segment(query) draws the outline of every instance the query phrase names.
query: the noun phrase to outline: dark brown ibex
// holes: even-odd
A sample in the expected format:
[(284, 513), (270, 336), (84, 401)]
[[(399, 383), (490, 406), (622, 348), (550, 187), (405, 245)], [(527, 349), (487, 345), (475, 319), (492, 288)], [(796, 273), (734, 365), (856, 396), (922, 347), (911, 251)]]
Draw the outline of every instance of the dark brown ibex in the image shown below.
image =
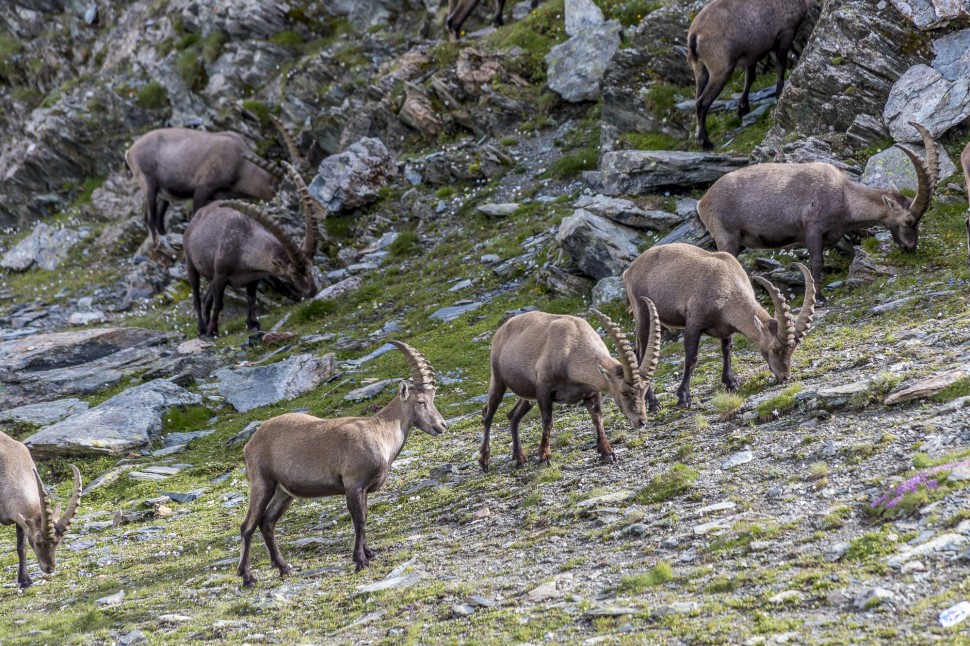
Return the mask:
[(721, 92), (739, 63), (746, 69), (745, 84), (737, 113), (742, 116), (750, 112), (749, 93), (756, 76), (757, 63), (771, 52), (775, 52), (777, 76), (777, 97), (782, 93), (789, 51), (797, 31), (811, 6), (812, 0), (713, 0), (702, 9), (693, 20), (688, 31), (688, 61), (693, 70), (696, 86), (697, 143), (707, 150), (714, 148), (707, 135), (706, 121), (709, 108)]
[[(308, 298), (317, 292), (312, 263), (316, 245), (316, 218), (324, 213), (322, 207), (313, 199), (301, 177), (291, 165), (284, 162), (287, 172), (297, 187), (306, 224), (306, 231), (302, 244), (298, 245), (266, 212), (251, 204), (233, 201), (218, 202), (208, 205), (196, 213), (183, 235), (187, 275), (193, 294), (193, 305), (197, 316), (199, 336), (218, 336), (218, 322), (227, 285), (246, 289), (248, 308), (247, 327), (251, 332), (260, 330), (256, 315), (256, 293), (259, 279), (273, 275), (285, 276), (291, 280), (299, 292)], [(203, 301), (200, 289), (200, 275), (209, 280), (210, 285)]]
[(45, 489), (29, 451), (25, 445), (0, 432), (0, 525), (16, 524), (16, 531), (18, 563), (18, 583), (21, 590), (33, 584), (27, 571), (26, 552), (28, 542), (39, 560), (40, 569), (47, 574), (53, 573), (56, 565), (56, 548), (66, 535), (79, 507), (82, 486), (80, 472), (74, 465), (70, 465), (74, 476), (74, 488), (72, 496), (65, 512), (61, 516), (59, 504), (56, 510), (52, 509), (50, 496)]
[[(815, 291), (808, 268), (799, 263), (794, 263), (806, 280), (804, 304), (797, 318), (793, 317), (782, 293), (764, 277), (753, 278), (768, 291), (774, 303), (775, 313), (772, 317), (757, 301), (748, 276), (734, 256), (721, 252), (708, 252), (692, 245), (673, 243), (652, 248), (640, 255), (623, 274), (627, 295), (634, 311), (638, 351), (651, 346), (655, 327), (651, 322), (654, 310), (649, 301), (654, 303), (662, 325), (668, 328), (683, 328), (686, 359), (683, 380), (677, 392), (679, 406), (691, 407), (690, 379), (697, 360), (699, 342), (702, 334), (720, 339), (723, 358), (722, 382), (728, 390), (736, 392), (738, 385), (731, 368), (732, 335), (739, 332), (758, 346), (771, 371), (780, 383), (790, 377), (792, 354), (811, 328), (815, 306)], [(651, 410), (657, 408), (657, 401), (652, 386), (647, 394)]]
[(810, 253), (810, 264), (820, 302), (824, 301), (821, 291), (824, 248), (835, 245), (845, 233), (876, 225), (887, 226), (897, 244), (908, 252), (917, 247), (920, 221), (927, 211), (939, 178), (940, 168), (936, 145), (929, 132), (919, 124), (911, 123), (921, 134), (926, 147), (926, 163), (909, 148), (899, 146), (911, 159), (916, 169), (918, 188), (916, 198), (905, 197), (894, 185), (887, 190), (867, 186), (850, 180), (834, 166), (825, 163), (759, 164), (734, 171), (720, 178), (702, 198), (697, 207), (700, 218), (715, 240), (718, 250), (737, 256), (743, 248), (772, 249), (794, 244), (804, 245)]
[[(476, 8), (481, 0), (449, 0), (448, 13), (446, 21), (446, 28), (451, 42), (457, 42), (462, 34), (462, 25)], [(496, 11), (494, 19), (494, 23), (495, 27), (501, 27), (504, 23), (503, 11), (506, 0), (495, 0), (496, 6)], [(539, 0), (532, 0), (530, 8), (535, 9), (538, 5)]]
[[(968, 200), (970, 200), (970, 143), (968, 143), (961, 155), (961, 163), (964, 173), (966, 186), (968, 194)], [(965, 223), (967, 234), (968, 262), (970, 262), (970, 211), (968, 211), (968, 217)]]
[(539, 451), (539, 463), (548, 464), (551, 459), (550, 440), (553, 423), (553, 403), (575, 404), (582, 401), (590, 413), (597, 436), (597, 447), (602, 462), (613, 463), (617, 458), (605, 434), (600, 393), (609, 393), (632, 425), (643, 427), (648, 422), (644, 398), (657, 366), (660, 349), (660, 327), (654, 311), (649, 346), (639, 364), (625, 335), (610, 318), (594, 309), (593, 314), (597, 316), (616, 346), (620, 360), (613, 358), (604, 342), (587, 321), (576, 316), (558, 315), (535, 311), (512, 317), (497, 330), (491, 344), (491, 376), (487, 402), (483, 409), (484, 435), (478, 462), (485, 472), (490, 466), (490, 431), (493, 418), (506, 390), (510, 390), (519, 398), (509, 413), (513, 457), (518, 467), (529, 462), (520, 445), (518, 426), (521, 420), (538, 401), (542, 423), (542, 438)]
[(251, 153), (241, 136), (232, 132), (219, 132), (213, 133), (181, 128), (155, 129), (141, 137), (125, 153), (126, 163), (139, 185), (145, 199), (145, 223), (157, 246), (158, 236), (165, 233), (164, 216), (171, 201), (193, 200), (193, 214), (213, 200), (239, 198), (272, 199), (275, 195), (283, 173), (272, 164)]
[(242, 550), (238, 572), (247, 588), (256, 582), (250, 567), (250, 547), (253, 534), (258, 526), (266, 543), (273, 564), (283, 576), (293, 571), (285, 561), (275, 540), (275, 525), (294, 499), (345, 495), (355, 530), (354, 562), (358, 571), (368, 566), (375, 553), (369, 548), (365, 533), (368, 494), (379, 489), (387, 479), (392, 463), (404, 446), (411, 428), (417, 428), (435, 437), (446, 431), (446, 424), (435, 406), (435, 372), (429, 362), (411, 346), (399, 341), (389, 341), (407, 356), (413, 384), (401, 380), (397, 396), (373, 417), (350, 417), (335, 419), (323, 419), (300, 413), (284, 414), (264, 422), (249, 441), (244, 450), (250, 489), (249, 509), (241, 526)]

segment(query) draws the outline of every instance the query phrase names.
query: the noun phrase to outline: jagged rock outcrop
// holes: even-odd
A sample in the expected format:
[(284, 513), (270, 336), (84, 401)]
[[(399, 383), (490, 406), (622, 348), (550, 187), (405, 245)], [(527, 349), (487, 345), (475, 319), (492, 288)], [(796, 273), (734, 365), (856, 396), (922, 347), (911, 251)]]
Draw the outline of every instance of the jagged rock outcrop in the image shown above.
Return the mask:
[(327, 354), (317, 359), (310, 354), (300, 354), (270, 365), (234, 369), (226, 368), (217, 371), (213, 374), (218, 381), (215, 386), (219, 393), (240, 413), (262, 406), (293, 398), (314, 388), (332, 375), (335, 368), (335, 358), (333, 354)]
[(596, 279), (619, 275), (639, 254), (639, 245), (643, 242), (635, 230), (618, 224), (583, 209), (577, 209), (572, 215), (564, 218), (559, 228), (556, 239), (577, 265), (584, 273)]
[(87, 231), (76, 230), (69, 228), (54, 228), (42, 222), (36, 225), (30, 235), (20, 242), (0, 259), (0, 266), (17, 271), (25, 271), (34, 266), (48, 270), (53, 270), (66, 258), (73, 247), (85, 238)]
[(321, 162), (318, 173), (309, 187), (310, 193), (328, 210), (335, 213), (351, 210), (370, 204), (378, 198), (380, 190), (396, 175), (397, 171), (390, 152), (381, 140), (365, 137), (342, 152), (331, 156)]
[(640, 195), (675, 188), (691, 188), (709, 185), (727, 173), (747, 165), (748, 159), (713, 154), (676, 151), (651, 151), (632, 150), (607, 152), (601, 158), (599, 176), (605, 195)]
[(601, 25), (587, 28), (567, 41), (553, 47), (546, 56), (548, 86), (565, 100), (572, 103), (596, 100), (600, 95), (600, 82), (610, 62), (620, 43), (620, 24), (616, 21), (610, 21)]

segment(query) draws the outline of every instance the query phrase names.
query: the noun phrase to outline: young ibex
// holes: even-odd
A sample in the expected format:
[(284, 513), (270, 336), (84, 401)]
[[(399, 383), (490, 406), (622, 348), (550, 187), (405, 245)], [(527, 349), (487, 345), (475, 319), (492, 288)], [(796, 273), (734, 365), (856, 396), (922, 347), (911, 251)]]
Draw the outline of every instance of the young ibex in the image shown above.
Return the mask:
[[(968, 143), (961, 155), (961, 163), (965, 177), (965, 182), (968, 194), (968, 200), (970, 200), (970, 143)], [(970, 210), (968, 210), (968, 217), (965, 223), (967, 234), (968, 263), (970, 260)]]
[(707, 135), (706, 120), (709, 109), (730, 78), (739, 62), (746, 70), (745, 84), (737, 113), (742, 116), (750, 112), (749, 93), (756, 76), (757, 63), (771, 52), (776, 53), (777, 93), (779, 98), (783, 89), (788, 54), (798, 28), (807, 14), (813, 0), (714, 0), (703, 8), (692, 21), (688, 31), (688, 61), (694, 73), (696, 88), (697, 143), (707, 150), (714, 148)]
[(919, 124), (911, 123), (921, 134), (927, 150), (925, 163), (909, 148), (899, 146), (913, 161), (918, 179), (918, 189), (915, 198), (906, 197), (893, 185), (887, 190), (866, 186), (850, 180), (834, 166), (825, 163), (759, 164), (734, 171), (720, 178), (702, 198), (697, 207), (700, 218), (715, 240), (718, 250), (737, 256), (743, 248), (772, 249), (794, 244), (804, 245), (809, 251), (811, 269), (820, 302), (824, 301), (821, 291), (824, 248), (835, 245), (845, 233), (879, 224), (886, 226), (897, 244), (908, 252), (917, 247), (920, 220), (927, 211), (939, 178), (940, 168), (936, 145), (929, 132)]
[[(291, 165), (284, 162), (287, 172), (298, 189), (307, 229), (302, 244), (298, 245), (266, 212), (251, 204), (233, 201), (218, 202), (208, 205), (196, 213), (183, 235), (187, 275), (193, 294), (193, 305), (197, 316), (199, 336), (218, 336), (218, 322), (227, 285), (246, 289), (248, 306), (247, 328), (251, 331), (260, 330), (256, 315), (256, 295), (259, 279), (272, 275), (286, 276), (305, 297), (316, 294), (312, 260), (316, 247), (316, 218), (325, 212), (313, 199), (301, 177)], [(208, 278), (210, 285), (203, 302), (200, 291), (200, 276)]]
[(58, 545), (66, 534), (79, 507), (82, 486), (80, 472), (74, 465), (70, 465), (74, 476), (74, 490), (66, 511), (61, 516), (59, 504), (56, 510), (52, 510), (50, 497), (45, 489), (29, 451), (25, 445), (0, 432), (0, 525), (16, 524), (17, 555), (19, 560), (18, 583), (21, 590), (33, 584), (27, 570), (26, 547), (28, 542), (36, 554), (41, 570), (48, 575), (54, 571), (56, 563), (55, 553)]
[(518, 426), (521, 420), (538, 401), (542, 425), (542, 437), (539, 452), (539, 463), (547, 464), (551, 461), (550, 439), (553, 423), (553, 403), (575, 404), (582, 401), (591, 415), (597, 439), (597, 448), (602, 462), (613, 463), (617, 459), (605, 433), (600, 393), (609, 393), (634, 427), (646, 426), (647, 418), (644, 397), (657, 367), (660, 349), (660, 326), (654, 310), (649, 345), (639, 364), (625, 335), (610, 318), (594, 309), (595, 314), (616, 346), (620, 360), (613, 358), (604, 342), (587, 321), (576, 316), (558, 315), (535, 311), (512, 317), (497, 330), (491, 344), (491, 376), (487, 402), (483, 409), (484, 436), (480, 451), (479, 465), (487, 472), (490, 464), (490, 431), (493, 418), (506, 390), (510, 390), (519, 398), (509, 413), (513, 457), (517, 466), (524, 466), (529, 460), (521, 449)]
[[(753, 278), (768, 291), (774, 303), (775, 315), (771, 316), (757, 301), (749, 279), (739, 262), (731, 254), (706, 251), (691, 245), (675, 243), (651, 248), (639, 256), (623, 274), (626, 291), (634, 312), (638, 351), (650, 345), (655, 328), (652, 300), (664, 328), (684, 328), (685, 366), (684, 376), (678, 392), (678, 406), (691, 407), (689, 383), (697, 360), (698, 345), (702, 334), (720, 339), (723, 358), (722, 382), (728, 390), (736, 392), (738, 385), (731, 368), (732, 335), (738, 331), (758, 346), (771, 371), (780, 383), (790, 376), (792, 355), (812, 326), (815, 304), (815, 288), (808, 269), (800, 263), (794, 263), (806, 279), (804, 304), (797, 318), (793, 317), (782, 293), (764, 277)], [(657, 407), (656, 398), (651, 387), (647, 394), (651, 410)]]
[(125, 153), (126, 163), (139, 185), (145, 199), (145, 224), (157, 246), (160, 235), (165, 233), (164, 216), (171, 201), (193, 200), (193, 214), (215, 199), (250, 198), (269, 200), (274, 198), (283, 173), (272, 164), (251, 153), (241, 136), (232, 132), (208, 132), (179, 128), (156, 129), (140, 137)]
[(284, 414), (264, 422), (247, 444), (244, 451), (250, 488), (250, 502), (247, 514), (241, 526), (242, 550), (238, 572), (247, 588), (255, 583), (249, 561), (251, 540), (256, 528), (260, 529), (274, 566), (284, 575), (293, 571), (285, 561), (275, 540), (275, 525), (294, 499), (345, 495), (355, 530), (354, 562), (358, 571), (368, 566), (375, 554), (368, 546), (365, 534), (368, 494), (380, 488), (387, 479), (391, 465), (403, 447), (411, 428), (415, 427), (435, 437), (446, 431), (446, 424), (435, 406), (435, 372), (429, 362), (411, 346), (399, 341), (389, 341), (406, 355), (413, 382), (401, 381), (397, 396), (373, 417), (351, 417), (335, 419), (322, 419), (300, 413)]
[[(448, 13), (446, 20), (446, 28), (451, 42), (457, 42), (462, 34), (461, 28), (463, 24), (479, 4), (481, 0), (449, 0)], [(504, 25), (503, 11), (506, 0), (495, 0), (496, 6), (496, 11), (494, 21), (495, 28)], [(534, 9), (537, 7), (539, 0), (532, 0), (530, 8)]]

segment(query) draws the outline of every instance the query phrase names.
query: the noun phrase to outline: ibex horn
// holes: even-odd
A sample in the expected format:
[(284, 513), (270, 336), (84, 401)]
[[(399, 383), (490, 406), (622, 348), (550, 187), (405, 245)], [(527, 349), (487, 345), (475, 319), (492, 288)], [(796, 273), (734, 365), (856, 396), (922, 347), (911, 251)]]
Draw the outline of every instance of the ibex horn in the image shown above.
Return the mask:
[(279, 118), (271, 114), (268, 116), (275, 126), (279, 133), (287, 150), (290, 159), (293, 164), (302, 167), (305, 161), (302, 155), (300, 154), (299, 149), (292, 133), (283, 123)]
[(73, 472), (74, 484), (74, 489), (70, 500), (63, 516), (59, 516), (55, 522), (56, 532), (62, 536), (66, 534), (79, 508), (82, 486), (80, 470), (74, 465), (69, 465)]
[(278, 181), (282, 181), (284, 174), (282, 170), (276, 165), (260, 157), (249, 152), (243, 152), (243, 158), (261, 168), (271, 175)]
[(800, 270), (803, 275), (805, 282), (805, 293), (802, 307), (795, 321), (795, 343), (799, 345), (812, 327), (815, 310), (816, 300), (816, 292), (815, 283), (812, 274), (804, 264), (795, 262), (794, 266)]
[(910, 159), (914, 166), (918, 181), (917, 193), (909, 209), (916, 215), (921, 218), (928, 209), (932, 196), (935, 191), (939, 179), (940, 169), (939, 158), (935, 140), (925, 127), (915, 121), (908, 123), (919, 132), (926, 150), (926, 164), (914, 151), (905, 146), (897, 145)]
[(221, 201), (222, 206), (233, 209), (251, 218), (272, 234), (280, 242), (297, 271), (301, 273), (305, 271), (307, 263), (307, 258), (293, 240), (276, 221), (260, 208), (248, 203), (236, 200)]
[(52, 543), (55, 539), (55, 528), (53, 520), (54, 513), (52, 507), (51, 499), (45, 488), (43, 483), (36, 468), (34, 468), (33, 473), (40, 498), (41, 498), (41, 533)]
[(632, 386), (639, 381), (639, 372), (635, 354), (630, 343), (617, 324), (614, 323), (609, 317), (598, 310), (591, 308), (591, 312), (598, 318), (606, 331), (615, 344), (619, 359), (623, 369), (624, 379), (626, 383)]
[(318, 203), (311, 195), (303, 179), (294, 166), (287, 162), (282, 162), (291, 180), (296, 187), (301, 200), (301, 206), (305, 221), (305, 235), (301, 247), (305, 256), (310, 262), (316, 250), (317, 229), (316, 214), (323, 212)]
[(795, 345), (795, 330), (788, 304), (778, 288), (762, 276), (756, 276), (752, 279), (764, 287), (771, 297), (774, 304), (774, 317), (778, 325), (778, 329), (777, 336), (780, 341), (790, 346)]
[(403, 352), (407, 359), (414, 384), (417, 387), (426, 386), (424, 387), (435, 387), (435, 372), (433, 368), (426, 358), (414, 348), (403, 342), (395, 340), (390, 340), (389, 343), (393, 345)]
[(661, 338), (660, 319), (653, 301), (645, 297), (641, 297), (647, 304), (650, 316), (649, 340), (647, 347), (643, 349), (643, 355), (639, 367), (639, 373), (642, 380), (647, 383), (651, 382), (658, 366), (661, 350)]

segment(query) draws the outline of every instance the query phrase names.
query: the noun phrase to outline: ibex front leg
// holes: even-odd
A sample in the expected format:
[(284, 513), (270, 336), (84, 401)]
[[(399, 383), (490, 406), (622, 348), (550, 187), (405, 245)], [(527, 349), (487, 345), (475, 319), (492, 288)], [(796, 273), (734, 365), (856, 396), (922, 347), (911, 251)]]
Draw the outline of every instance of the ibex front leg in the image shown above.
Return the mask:
[(16, 529), (18, 564), (18, 586), (22, 589), (32, 586), (32, 580), (27, 571), (27, 564), (26, 555), (27, 542), (26, 535), (22, 527), (17, 524)]
[(614, 464), (617, 459), (615, 454), (606, 435), (603, 420), (603, 415), (601, 407), (601, 396), (599, 393), (585, 400), (584, 402), (591, 416), (597, 437), (597, 448), (600, 454), (600, 461), (607, 464)]

